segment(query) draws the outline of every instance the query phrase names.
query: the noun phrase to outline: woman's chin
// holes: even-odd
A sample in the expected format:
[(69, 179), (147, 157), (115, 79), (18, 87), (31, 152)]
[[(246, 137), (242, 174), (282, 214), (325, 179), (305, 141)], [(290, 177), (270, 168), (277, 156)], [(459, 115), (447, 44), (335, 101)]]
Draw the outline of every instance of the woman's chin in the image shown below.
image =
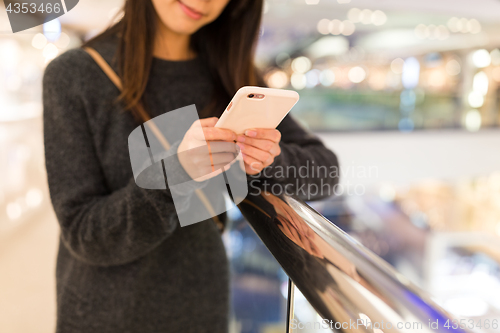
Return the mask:
[(198, 31), (200, 27), (199, 24), (194, 24), (194, 23), (187, 20), (181, 19), (183, 20), (179, 20), (175, 26), (169, 27), (167, 28), (173, 32), (179, 35), (191, 35)]

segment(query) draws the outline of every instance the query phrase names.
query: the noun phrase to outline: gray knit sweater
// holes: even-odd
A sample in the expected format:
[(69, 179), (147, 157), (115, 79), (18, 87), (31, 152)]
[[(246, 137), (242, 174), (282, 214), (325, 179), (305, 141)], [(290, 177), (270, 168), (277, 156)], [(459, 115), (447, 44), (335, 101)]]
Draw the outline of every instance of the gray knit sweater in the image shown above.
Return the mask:
[[(180, 227), (169, 190), (144, 190), (134, 183), (126, 138), (139, 124), (115, 102), (119, 92), (90, 57), (82, 49), (74, 49), (62, 54), (48, 65), (43, 79), (44, 133), (48, 179), (51, 198), (61, 229), (56, 275), (57, 281), (57, 332), (119, 332), (218, 333), (227, 331), (229, 294), (228, 281), (228, 265), (224, 247), (216, 225), (211, 221), (200, 222), (190, 226)], [(154, 58), (146, 93), (148, 109), (152, 117), (194, 103), (199, 111), (208, 103), (213, 88), (210, 75), (200, 59), (174, 62)], [(336, 166), (336, 157), (316, 139), (296, 124), (292, 118), (287, 117), (279, 128), (282, 132), (282, 154), (273, 165), (303, 165), (314, 160), (319, 165)], [(95, 47), (111, 63), (116, 47), (113, 41)], [(291, 180), (284, 178), (278, 182), (286, 182)]]

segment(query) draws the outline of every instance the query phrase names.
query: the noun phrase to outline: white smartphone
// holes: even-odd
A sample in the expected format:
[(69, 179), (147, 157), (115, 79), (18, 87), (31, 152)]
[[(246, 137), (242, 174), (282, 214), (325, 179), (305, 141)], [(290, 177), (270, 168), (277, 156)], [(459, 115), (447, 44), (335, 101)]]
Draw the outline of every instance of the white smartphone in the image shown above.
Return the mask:
[(229, 129), (233, 131), (237, 134), (242, 134), (245, 130), (253, 128), (276, 128), (283, 119), (297, 102), (299, 100), (299, 96), (297, 92), (289, 90), (266, 88), (250, 86), (245, 86), (238, 90), (220, 118), (214, 127)]

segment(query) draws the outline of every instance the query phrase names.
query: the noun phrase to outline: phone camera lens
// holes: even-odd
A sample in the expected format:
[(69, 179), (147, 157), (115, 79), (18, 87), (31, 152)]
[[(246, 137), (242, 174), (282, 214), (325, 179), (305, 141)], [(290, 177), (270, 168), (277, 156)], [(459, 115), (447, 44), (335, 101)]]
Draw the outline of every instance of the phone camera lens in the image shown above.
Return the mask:
[(249, 93), (248, 98), (253, 98), (254, 96), (254, 94), (250, 94)]

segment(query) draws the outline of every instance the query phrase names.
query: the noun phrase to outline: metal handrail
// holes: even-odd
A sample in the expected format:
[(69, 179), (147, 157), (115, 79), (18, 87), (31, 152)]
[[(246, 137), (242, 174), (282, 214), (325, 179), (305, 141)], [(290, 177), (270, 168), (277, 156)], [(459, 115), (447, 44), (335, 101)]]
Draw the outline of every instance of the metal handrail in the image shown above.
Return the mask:
[(238, 207), (251, 226), (293, 282), (324, 320), (319, 323), (323, 327), (327, 326), (334, 331), (383, 333), (394, 332), (469, 332), (456, 325), (455, 318), (435, 303), (428, 294), (413, 284), (386, 262), (313, 209), (300, 199), (286, 196), (278, 197), (265, 192), (259, 195), (249, 195)]

